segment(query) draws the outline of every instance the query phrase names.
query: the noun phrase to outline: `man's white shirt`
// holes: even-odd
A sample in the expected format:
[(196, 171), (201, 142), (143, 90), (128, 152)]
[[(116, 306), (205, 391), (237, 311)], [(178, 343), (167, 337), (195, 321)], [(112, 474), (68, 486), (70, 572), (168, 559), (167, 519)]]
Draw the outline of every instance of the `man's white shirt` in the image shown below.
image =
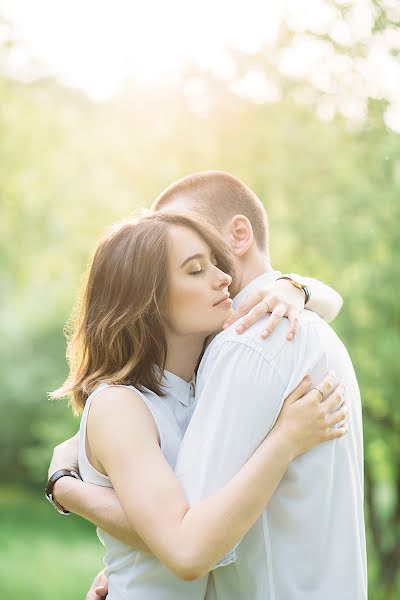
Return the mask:
[[(361, 600), (367, 599), (365, 536), (363, 506), (363, 453), (361, 403), (358, 385), (349, 355), (342, 343), (327, 323), (310, 311), (304, 311), (300, 318), (298, 332), (293, 341), (287, 342), (288, 321), (284, 318), (268, 340), (261, 339), (260, 334), (269, 316), (262, 319), (241, 335), (235, 334), (234, 325), (214, 338), (204, 354), (197, 376), (196, 391), (197, 405), (181, 445), (175, 471), (192, 506), (219, 489), (235, 475), (272, 428), (279, 414), (283, 401), (307, 373), (312, 373), (316, 384), (330, 367), (346, 386), (346, 397), (350, 403), (349, 433), (343, 438), (321, 444), (292, 462), (272, 498), (255, 524), (242, 540), (207, 577), (194, 581), (190, 599), (225, 600)], [(234, 309), (251, 291), (269, 284), (279, 276), (279, 272), (270, 272), (251, 282), (234, 298)]]

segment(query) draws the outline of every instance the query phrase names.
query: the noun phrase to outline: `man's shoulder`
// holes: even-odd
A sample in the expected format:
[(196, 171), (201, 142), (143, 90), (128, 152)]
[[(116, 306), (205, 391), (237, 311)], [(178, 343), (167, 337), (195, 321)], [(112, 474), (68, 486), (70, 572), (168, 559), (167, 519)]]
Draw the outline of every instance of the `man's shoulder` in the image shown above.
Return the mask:
[(266, 358), (277, 352), (282, 346), (286, 340), (288, 329), (288, 323), (287, 319), (283, 319), (269, 338), (263, 339), (260, 335), (267, 325), (270, 315), (266, 315), (260, 319), (247, 330), (239, 335), (236, 331), (239, 321), (235, 322), (228, 328), (217, 335), (209, 345), (203, 359), (207, 360), (207, 356), (215, 358), (224, 348), (230, 348), (235, 347), (238, 352), (252, 349)]
[(265, 359), (270, 361), (286, 347), (289, 352), (296, 347), (301, 337), (302, 329), (325, 323), (316, 313), (306, 310), (301, 313), (299, 320), (298, 334), (292, 342), (288, 342), (287, 337), (289, 326), (289, 322), (287, 318), (282, 319), (274, 331), (269, 337), (265, 339), (261, 337), (261, 333), (266, 327), (271, 315), (266, 315), (253, 324), (248, 330), (239, 335), (235, 330), (239, 322), (235, 322), (228, 328), (217, 335), (208, 346), (203, 358), (204, 363), (210, 358), (215, 359), (222, 349), (228, 346), (232, 347), (234, 344), (238, 351), (250, 348), (262, 355)]

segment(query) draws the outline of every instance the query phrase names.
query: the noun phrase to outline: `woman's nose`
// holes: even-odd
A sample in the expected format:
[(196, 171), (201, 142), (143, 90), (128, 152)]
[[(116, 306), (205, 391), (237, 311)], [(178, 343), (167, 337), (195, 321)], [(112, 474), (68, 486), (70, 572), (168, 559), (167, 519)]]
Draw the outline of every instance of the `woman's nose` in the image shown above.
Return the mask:
[(220, 282), (219, 286), (221, 287), (225, 287), (230, 285), (232, 281), (232, 277), (228, 274), (222, 271), (220, 271), (221, 276), (220, 278)]

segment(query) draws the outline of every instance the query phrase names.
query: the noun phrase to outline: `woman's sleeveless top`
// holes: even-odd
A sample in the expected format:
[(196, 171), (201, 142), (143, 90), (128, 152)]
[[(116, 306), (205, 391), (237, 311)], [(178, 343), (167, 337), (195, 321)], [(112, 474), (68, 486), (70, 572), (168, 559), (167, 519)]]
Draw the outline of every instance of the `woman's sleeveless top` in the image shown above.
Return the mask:
[[(104, 564), (109, 586), (108, 600), (172, 600), (185, 599), (190, 596), (191, 582), (179, 579), (152, 554), (134, 550), (99, 528), (97, 528), (98, 536), (105, 548)], [(161, 450), (170, 466), (174, 469), (180, 445), (193, 412), (195, 406), (194, 385), (193, 381), (189, 383), (165, 370), (163, 382), (166, 396), (161, 398), (149, 390), (141, 392), (131, 386), (123, 386), (134, 390), (143, 400), (152, 414), (159, 432)], [(88, 415), (93, 398), (102, 390), (110, 386), (101, 383), (87, 398), (80, 425), (79, 468), (83, 480), (100, 486), (113, 487), (110, 479), (98, 471), (90, 464), (86, 452), (86, 428)], [(111, 439), (103, 443), (113, 443)]]

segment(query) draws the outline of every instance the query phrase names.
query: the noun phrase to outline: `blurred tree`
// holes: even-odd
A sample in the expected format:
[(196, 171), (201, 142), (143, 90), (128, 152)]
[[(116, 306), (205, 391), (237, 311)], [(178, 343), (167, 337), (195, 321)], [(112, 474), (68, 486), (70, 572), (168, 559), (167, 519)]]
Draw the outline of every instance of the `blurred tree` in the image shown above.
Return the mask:
[[(267, 100), (250, 101), (245, 88), (234, 86), (194, 67), (184, 74), (180, 86), (143, 89), (131, 82), (121, 97), (97, 106), (77, 92), (62, 87), (49, 77), (26, 85), (0, 74), (0, 263), (2, 304), (0, 308), (0, 375), (1, 379), (0, 472), (3, 481), (24, 480), (37, 487), (44, 482), (51, 447), (77, 430), (77, 423), (64, 403), (48, 403), (45, 393), (58, 386), (66, 375), (65, 346), (62, 330), (73, 305), (75, 294), (95, 240), (106, 224), (148, 204), (165, 185), (188, 172), (217, 167), (238, 175), (255, 189), (265, 204), (270, 218), (273, 265), (284, 271), (297, 271), (328, 281), (344, 295), (345, 307), (334, 325), (350, 351), (360, 382), (364, 407), (366, 509), (368, 526), (370, 587), (373, 600), (395, 598), (400, 591), (400, 420), (397, 408), (400, 340), (399, 285), (400, 149), (399, 136), (385, 127), (388, 100), (371, 99), (373, 93), (367, 90), (368, 105), (362, 120), (338, 115), (344, 110), (328, 110), (326, 101), (337, 103), (345, 88), (319, 89), (315, 79), (290, 77), (282, 71), (282, 55), (299, 40), (290, 28), (283, 33), (276, 54), (235, 55), (239, 82), (249, 72), (261, 69), (278, 94)], [(399, 24), (388, 15), (387, 3), (376, 3), (371, 35), (375, 40)], [(356, 40), (352, 47), (333, 40), (335, 52), (355, 59), (367, 55), (367, 46)], [(337, 8), (345, 19), (355, 2), (337, 2)], [(306, 34), (332, 43), (332, 35), (310, 31)], [(9, 38), (0, 56), (0, 69), (12, 43)]]

